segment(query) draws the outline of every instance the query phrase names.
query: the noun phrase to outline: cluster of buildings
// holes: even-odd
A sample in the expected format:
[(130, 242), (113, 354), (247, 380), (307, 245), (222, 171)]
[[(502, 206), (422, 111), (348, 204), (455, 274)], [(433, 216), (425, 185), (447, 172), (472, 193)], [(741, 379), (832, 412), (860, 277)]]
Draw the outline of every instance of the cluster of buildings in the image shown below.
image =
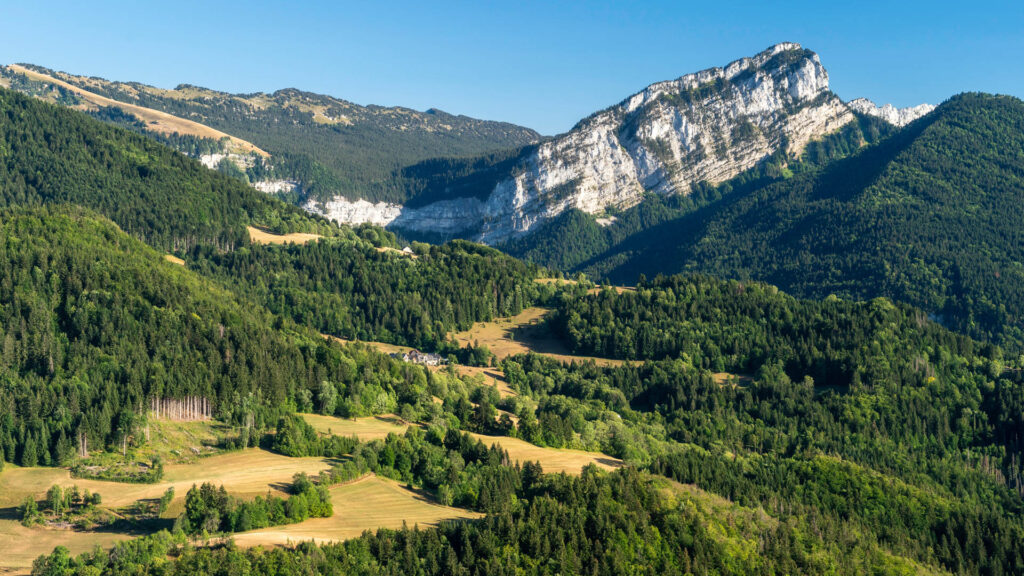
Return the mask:
[(395, 353), (391, 354), (392, 357), (403, 361), (428, 366), (440, 366), (448, 363), (441, 355), (434, 353), (424, 353), (414, 349), (405, 353)]

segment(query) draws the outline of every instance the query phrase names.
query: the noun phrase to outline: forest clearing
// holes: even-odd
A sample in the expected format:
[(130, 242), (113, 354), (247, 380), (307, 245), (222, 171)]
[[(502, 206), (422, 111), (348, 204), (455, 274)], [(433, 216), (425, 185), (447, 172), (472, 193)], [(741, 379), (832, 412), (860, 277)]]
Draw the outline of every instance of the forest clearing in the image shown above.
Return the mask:
[(434, 525), (444, 520), (481, 518), (482, 514), (466, 510), (441, 505), (427, 492), (410, 490), (396, 481), (371, 474), (358, 480), (330, 488), (331, 498), (335, 512), (332, 517), (310, 519), (300, 523), (273, 527), (233, 535), (236, 544), (243, 547), (281, 545), (311, 540), (319, 542), (335, 541), (358, 537), (365, 531), (381, 528), (398, 529), (404, 525), (424, 527)]

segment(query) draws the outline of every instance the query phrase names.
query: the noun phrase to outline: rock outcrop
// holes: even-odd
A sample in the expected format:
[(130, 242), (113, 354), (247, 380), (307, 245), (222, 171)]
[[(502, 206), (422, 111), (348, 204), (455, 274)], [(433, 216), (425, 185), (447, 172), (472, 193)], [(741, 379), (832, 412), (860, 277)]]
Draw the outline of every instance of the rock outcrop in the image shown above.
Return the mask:
[(890, 103), (880, 107), (870, 100), (865, 98), (857, 98), (846, 105), (851, 109), (862, 114), (878, 117), (896, 126), (902, 127), (934, 110), (935, 106), (928, 104), (921, 104), (913, 107), (897, 108)]

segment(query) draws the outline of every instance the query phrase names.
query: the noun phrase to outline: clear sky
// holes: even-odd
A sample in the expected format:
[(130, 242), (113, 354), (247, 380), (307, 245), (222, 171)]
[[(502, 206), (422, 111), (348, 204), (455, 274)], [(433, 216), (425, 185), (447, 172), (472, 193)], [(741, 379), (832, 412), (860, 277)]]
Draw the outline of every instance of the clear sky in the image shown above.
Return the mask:
[(973, 90), (1024, 96), (1024, 1), (1008, 2), (770, 2), (766, 1), (586, 2), (322, 2), (209, 1), (143, 2), (47, 2), (43, 0), (0, 0), (0, 63), (29, 62), (64, 71), (168, 87), (188, 83), (231, 92), (271, 91), (289, 86), (332, 95), (361, 104), (400, 105), (418, 109), (439, 108), (452, 113), (519, 123), (549, 135), (565, 131), (586, 114), (616, 103), (645, 85), (754, 54), (779, 41), (794, 41), (819, 53), (837, 92), (844, 100), (862, 96), (900, 106), (940, 101), (957, 92)]

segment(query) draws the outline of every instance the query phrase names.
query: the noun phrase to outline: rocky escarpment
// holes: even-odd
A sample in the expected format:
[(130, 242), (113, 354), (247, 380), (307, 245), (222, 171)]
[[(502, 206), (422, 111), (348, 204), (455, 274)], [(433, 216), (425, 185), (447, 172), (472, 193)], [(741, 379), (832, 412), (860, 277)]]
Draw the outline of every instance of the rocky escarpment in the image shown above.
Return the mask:
[(880, 118), (896, 126), (902, 127), (918, 118), (927, 114), (934, 110), (935, 106), (928, 104), (921, 104), (916, 106), (903, 108), (897, 108), (890, 104), (886, 104), (880, 107), (870, 100), (865, 98), (859, 98), (849, 102), (847, 106), (856, 112)]
[[(781, 43), (755, 56), (650, 86), (612, 107), (584, 119), (569, 132), (532, 148), (492, 189), (472, 198), (448, 199), (412, 209), (394, 204), (353, 207), (353, 202), (337, 200), (313, 208), (341, 222), (371, 221), (415, 232), (438, 232), (460, 235), (489, 243), (498, 243), (527, 233), (539, 224), (571, 208), (594, 214), (638, 204), (645, 193), (688, 194), (695, 183), (720, 183), (751, 168), (777, 152), (796, 157), (809, 142), (835, 131), (854, 119), (853, 110), (830, 91), (828, 74), (816, 54), (793, 43)], [(913, 113), (872, 108), (892, 123), (904, 123)]]

